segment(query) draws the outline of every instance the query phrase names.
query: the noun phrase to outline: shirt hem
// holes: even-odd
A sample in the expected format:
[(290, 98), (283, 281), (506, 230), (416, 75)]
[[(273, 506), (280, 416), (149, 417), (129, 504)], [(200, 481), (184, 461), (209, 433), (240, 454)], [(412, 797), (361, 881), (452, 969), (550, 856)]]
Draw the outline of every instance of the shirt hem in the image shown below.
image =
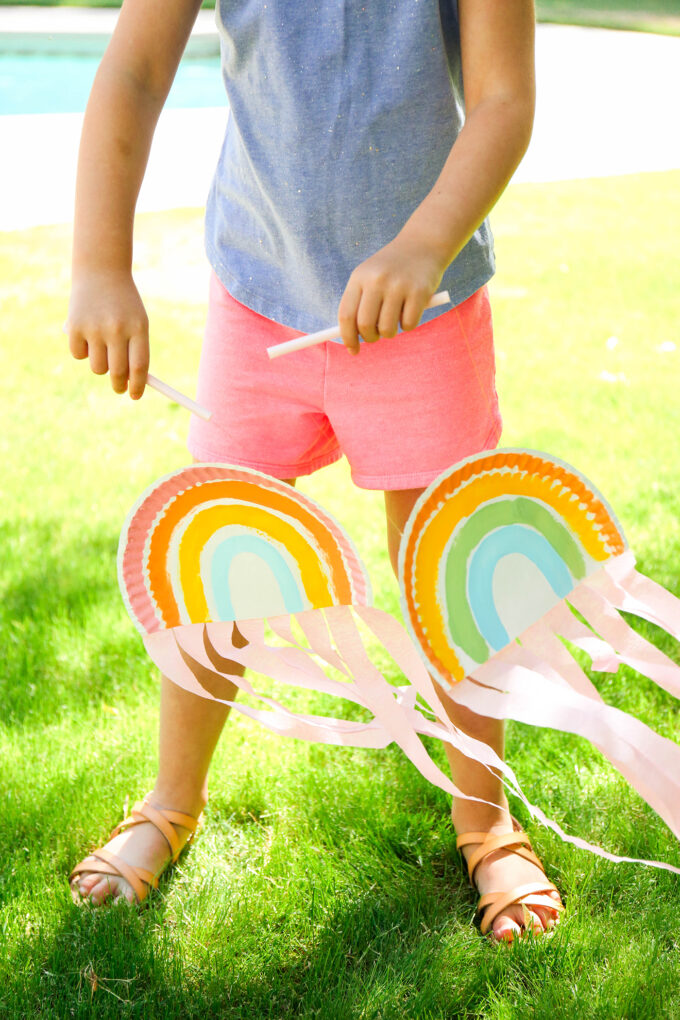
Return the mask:
[[(327, 328), (332, 324), (323, 318), (313, 316), (295, 309), (283, 303), (273, 302), (267, 297), (245, 285), (228, 270), (221, 261), (218, 252), (210, 242), (206, 242), (206, 254), (211, 267), (222, 284), (232, 297), (254, 312), (278, 324), (305, 334), (311, 333)], [(483, 267), (473, 275), (451, 280), (444, 274), (441, 288), (449, 290), (452, 301), (448, 304), (425, 310), (419, 324), (423, 324), (434, 319), (466, 301), (482, 287), (489, 283), (495, 273), (495, 261), (492, 249)]]

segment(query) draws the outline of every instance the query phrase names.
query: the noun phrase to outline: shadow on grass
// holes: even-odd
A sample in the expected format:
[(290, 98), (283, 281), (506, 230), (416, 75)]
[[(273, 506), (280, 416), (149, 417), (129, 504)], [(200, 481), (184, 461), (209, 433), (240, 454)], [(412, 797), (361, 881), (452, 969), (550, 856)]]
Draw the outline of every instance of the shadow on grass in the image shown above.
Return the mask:
[(0, 546), (3, 550), (4, 587), (1, 611), (8, 621), (49, 621), (56, 616), (66, 617), (74, 627), (84, 626), (94, 604), (111, 599), (118, 591), (116, 569), (118, 535), (107, 532), (86, 532), (71, 536), (61, 520), (29, 520), (2, 524), (0, 528)]
[(19, 948), (12, 978), (0, 1000), (7, 1016), (190, 1017), (258, 1018), (263, 1017), (360, 1017), (446, 1016), (452, 989), (441, 982), (441, 964), (446, 951), (444, 932), (456, 915), (466, 924), (470, 911), (469, 904), (451, 897), (450, 891), (416, 886), (411, 875), (385, 892), (375, 888), (345, 892), (312, 930), (305, 930), (283, 916), (262, 917), (260, 909), (252, 916), (246, 903), (240, 907), (240, 938), (234, 938), (234, 917), (219, 940), (214, 929), (202, 933), (177, 915), (161, 895), (144, 911), (121, 906), (99, 911), (62, 904), (54, 930), (33, 932), (32, 945)]
[[(286, 834), (282, 832), (272, 886), (261, 877), (266, 834), (244, 854), (241, 867), (221, 874), (219, 858), (196, 862), (199, 846), (190, 849), (143, 910), (120, 907), (99, 910), (71, 905), (66, 887), (65, 836), (55, 854), (57, 816), (68, 814), (68, 800), (87, 780), (87, 772), (52, 784), (40, 803), (24, 805), (25, 823), (12, 844), (18, 870), (24, 841), (31, 849), (32, 875), (7, 896), (8, 950), (0, 967), (0, 1015), (10, 1017), (162, 1017), (279, 1018), (291, 1016), (370, 1020), (533, 1015), (599, 1017), (619, 1015), (657, 1020), (674, 991), (673, 979), (679, 931), (673, 904), (674, 876), (631, 868), (619, 869), (560, 847), (559, 854), (570, 867), (562, 879), (570, 913), (556, 936), (507, 948), (490, 945), (470, 924), (475, 898), (453, 852), (453, 835), (426, 813), (367, 811), (363, 793), (346, 788), (341, 821), (354, 818), (353, 831), (330, 818), (335, 836), (320, 856), (286, 862)], [(648, 994), (640, 996), (633, 962), (643, 976)], [(625, 949), (630, 967), (612, 965)], [(224, 842), (224, 861), (234, 859), (230, 842)]]
[[(317, 858), (317, 838), (305, 861), (286, 861), (287, 832), (280, 833), (277, 864), (270, 872), (274, 886), (262, 878), (263, 856), (270, 849), (264, 829), (234, 863), (240, 837), (218, 839), (231, 870), (221, 874), (221, 854), (207, 850), (215, 828), (212, 817), (206, 825), (203, 862), (197, 844), (182, 858), (177, 869), (161, 879), (161, 889), (142, 910), (120, 907), (98, 910), (71, 905), (66, 884), (67, 868), (93, 844), (72, 826), (65, 832), (61, 820), (75, 813), (68, 806), (76, 790), (86, 790), (87, 768), (77, 774), (53, 780), (40, 800), (28, 797), (14, 805), (21, 824), (6, 823), (14, 836), (0, 876), (8, 938), (5, 960), (0, 963), (0, 1012), (3, 1016), (200, 1017), (360, 1017), (446, 1016), (452, 989), (441, 978), (452, 935), (461, 934), (455, 953), (479, 940), (469, 923), (475, 898), (456, 862), (452, 831), (444, 835), (445, 821), (434, 829), (429, 813), (421, 819), (405, 812), (383, 819), (365, 815), (364, 792), (346, 788), (341, 820), (354, 819), (354, 831), (329, 818), (335, 837)], [(414, 841), (421, 835), (426, 865), (419, 867)], [(292, 886), (280, 890), (291, 871)], [(244, 814), (258, 828), (256, 815)], [(88, 814), (80, 804), (78, 817)]]
[(130, 677), (150, 669), (145, 652), (126, 616), (117, 583), (116, 560), (117, 536), (107, 531), (72, 532), (60, 521), (24, 521), (17, 524), (5, 524), (0, 531), (0, 543), (4, 556), (0, 613), (0, 655), (4, 663), (0, 676), (0, 689), (5, 725), (16, 726), (30, 719), (51, 720), (75, 708), (93, 704), (130, 685)]

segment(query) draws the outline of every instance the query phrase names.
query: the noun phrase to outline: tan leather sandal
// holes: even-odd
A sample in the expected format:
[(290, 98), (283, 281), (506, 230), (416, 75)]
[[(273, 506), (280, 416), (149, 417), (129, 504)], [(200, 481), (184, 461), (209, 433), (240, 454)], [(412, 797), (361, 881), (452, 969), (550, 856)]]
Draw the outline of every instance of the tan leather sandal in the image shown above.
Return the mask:
[[(69, 882), (73, 888), (74, 881), (83, 873), (120, 876), (130, 884), (139, 903), (145, 900), (151, 888), (158, 888), (160, 875), (177, 860), (183, 850), (192, 840), (201, 819), (181, 812), (153, 807), (146, 796), (142, 801), (135, 803), (129, 816), (113, 829), (109, 837), (109, 841), (121, 832), (143, 823), (150, 822), (161, 832), (169, 846), (171, 857), (158, 875), (138, 866), (131, 865), (104, 847), (99, 848), (76, 865), (69, 876)], [(188, 839), (182, 844), (173, 825), (181, 826), (191, 831)]]
[[(477, 915), (481, 914), (480, 924), (481, 932), (486, 935), (490, 930), (495, 919), (509, 907), (516, 904), (525, 908), (544, 907), (560, 912), (564, 910), (564, 905), (547, 894), (553, 891), (559, 892), (555, 885), (546, 879), (545, 883), (540, 881), (522, 884), (507, 891), (490, 893), (481, 896), (477, 905)], [(518, 827), (514, 831), (496, 834), (485, 832), (469, 832), (457, 836), (456, 844), (459, 849), (470, 844), (481, 844), (471, 854), (467, 864), (470, 881), (474, 884), (474, 873), (479, 864), (490, 854), (500, 849), (508, 850), (536, 864), (545, 875), (542, 863), (532, 850), (528, 835)]]

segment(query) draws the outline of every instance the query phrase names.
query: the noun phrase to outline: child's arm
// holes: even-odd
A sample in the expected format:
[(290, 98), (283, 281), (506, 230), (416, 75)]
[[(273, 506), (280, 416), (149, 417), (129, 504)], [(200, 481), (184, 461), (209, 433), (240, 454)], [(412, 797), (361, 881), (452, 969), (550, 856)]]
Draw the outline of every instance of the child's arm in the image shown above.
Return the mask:
[(142, 396), (149, 364), (148, 319), (131, 274), (134, 210), (150, 150), (154, 130), (202, 0), (125, 0), (112, 38), (97, 72), (85, 115), (78, 162), (73, 251), (72, 288), (67, 327), (71, 354), (78, 359), (88, 358), (95, 374), (110, 373), (115, 392), (129, 391), (133, 399)]
[(442, 275), (501, 195), (528, 146), (532, 130), (535, 99), (534, 62), (534, 0), (459, 0), (462, 64), (467, 118), (437, 181), (394, 240), (358, 266), (351, 275), (339, 307), (338, 316), (345, 345), (356, 354), (359, 349), (359, 333), (368, 342), (395, 335), (399, 324), (407, 331), (418, 324), (426, 303), (438, 287)]

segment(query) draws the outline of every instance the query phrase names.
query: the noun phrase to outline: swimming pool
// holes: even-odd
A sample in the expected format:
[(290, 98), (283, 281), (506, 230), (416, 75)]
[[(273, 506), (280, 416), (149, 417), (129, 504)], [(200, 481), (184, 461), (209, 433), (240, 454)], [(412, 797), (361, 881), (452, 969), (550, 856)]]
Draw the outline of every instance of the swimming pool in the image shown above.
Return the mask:
[[(30, 54), (0, 53), (0, 114), (67, 113), (83, 112), (100, 59), (98, 56), (66, 54)], [(186, 57), (182, 60), (166, 104), (169, 108), (227, 106), (221, 78), (219, 57), (210, 58)]]

